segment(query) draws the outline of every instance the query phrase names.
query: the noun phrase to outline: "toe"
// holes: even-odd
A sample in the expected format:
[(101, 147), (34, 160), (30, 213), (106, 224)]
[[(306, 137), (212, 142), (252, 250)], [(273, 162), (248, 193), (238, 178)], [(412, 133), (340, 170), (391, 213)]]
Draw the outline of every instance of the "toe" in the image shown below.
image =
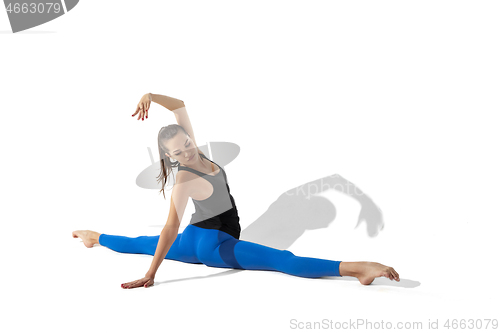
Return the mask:
[(399, 276), (397, 272), (393, 269), (392, 268), (392, 273), (394, 277), (395, 280), (399, 281)]

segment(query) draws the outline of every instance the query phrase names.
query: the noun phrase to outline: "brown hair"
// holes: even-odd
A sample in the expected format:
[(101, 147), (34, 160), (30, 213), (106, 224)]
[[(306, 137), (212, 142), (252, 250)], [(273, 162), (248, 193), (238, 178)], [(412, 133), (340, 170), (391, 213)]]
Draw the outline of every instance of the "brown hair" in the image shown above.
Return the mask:
[(162, 188), (159, 192), (163, 192), (164, 197), (166, 200), (164, 190), (165, 184), (168, 184), (168, 178), (171, 173), (172, 175), (172, 170), (174, 167), (178, 167), (180, 163), (176, 161), (172, 163), (169, 156), (165, 155), (168, 151), (165, 144), (168, 140), (172, 138), (181, 130), (188, 136), (190, 136), (183, 127), (177, 124), (171, 124), (161, 128), (158, 134), (158, 143), (160, 158), (161, 171), (158, 177), (158, 182), (162, 181)]

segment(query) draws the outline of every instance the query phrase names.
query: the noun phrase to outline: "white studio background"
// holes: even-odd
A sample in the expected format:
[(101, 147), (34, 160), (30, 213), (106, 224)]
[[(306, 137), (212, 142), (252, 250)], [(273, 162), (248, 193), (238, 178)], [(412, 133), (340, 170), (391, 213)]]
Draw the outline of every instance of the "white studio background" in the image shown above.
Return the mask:
[[(498, 203), (498, 120), (500, 3), (493, 1), (237, 1), (150, 1), (134, 2), (86, 0), (61, 18), (13, 35), (5, 13), (0, 14), (1, 75), (2, 213), (2, 331), (19, 332), (49, 329), (54, 332), (179, 330), (219, 332), (296, 331), (290, 323), (322, 321), (422, 322), (425, 332), (429, 321), (439, 320), (441, 330), (447, 319), (496, 319), (499, 296), (496, 241), (499, 230)], [(394, 267), (400, 275), (401, 283), (378, 277), (371, 286), (362, 286), (354, 277), (309, 279), (268, 271), (234, 271), (165, 260), (159, 268), (153, 289), (122, 290), (120, 284), (142, 278), (152, 262), (152, 256), (116, 253), (102, 246), (89, 249), (71, 235), (72, 230), (87, 229), (132, 237), (159, 234), (168, 216), (170, 191), (165, 200), (158, 190), (145, 190), (134, 183), (138, 174), (151, 163), (147, 147), (158, 161), (157, 134), (161, 127), (176, 122), (173, 113), (154, 103), (145, 122), (130, 117), (142, 95), (149, 92), (178, 98), (185, 101), (199, 146), (211, 142), (233, 142), (241, 148), (240, 155), (225, 168), (240, 215), (243, 230), (262, 216), (286, 191), (331, 175), (339, 175), (365, 192), (383, 213), (384, 229), (375, 237), (369, 237), (365, 221), (355, 228), (362, 204), (335, 189), (322, 193), (336, 213), (328, 227), (306, 231), (288, 249), (297, 255), (344, 261), (375, 261)], [(181, 228), (185, 227), (194, 208), (190, 200)]]

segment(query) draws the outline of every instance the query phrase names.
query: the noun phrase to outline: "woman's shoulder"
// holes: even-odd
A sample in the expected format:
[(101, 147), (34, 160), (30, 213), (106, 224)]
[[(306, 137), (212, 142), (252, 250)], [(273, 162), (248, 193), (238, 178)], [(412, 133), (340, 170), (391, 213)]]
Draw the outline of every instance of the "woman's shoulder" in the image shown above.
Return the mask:
[(197, 176), (190, 172), (186, 170), (180, 170), (176, 173), (175, 177), (175, 181), (174, 186), (181, 186), (185, 188), (189, 194), (190, 198), (194, 190), (196, 190), (198, 182), (197, 181), (200, 177)]
[(176, 174), (175, 177), (176, 183), (183, 182), (196, 178), (198, 178), (193, 173), (185, 169), (179, 169)]

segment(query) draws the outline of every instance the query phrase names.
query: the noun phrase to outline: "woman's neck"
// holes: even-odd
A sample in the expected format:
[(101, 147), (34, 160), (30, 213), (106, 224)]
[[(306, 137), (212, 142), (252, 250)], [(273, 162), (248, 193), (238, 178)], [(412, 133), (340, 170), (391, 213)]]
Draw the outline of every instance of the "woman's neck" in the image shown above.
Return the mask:
[(204, 170), (212, 170), (204, 173), (214, 172), (214, 167), (212, 163), (210, 161), (206, 160), (205, 160), (198, 153), (198, 158), (195, 159), (196, 161), (189, 165), (185, 165), (181, 164), (181, 166), (183, 166), (191, 168), (199, 171)]

